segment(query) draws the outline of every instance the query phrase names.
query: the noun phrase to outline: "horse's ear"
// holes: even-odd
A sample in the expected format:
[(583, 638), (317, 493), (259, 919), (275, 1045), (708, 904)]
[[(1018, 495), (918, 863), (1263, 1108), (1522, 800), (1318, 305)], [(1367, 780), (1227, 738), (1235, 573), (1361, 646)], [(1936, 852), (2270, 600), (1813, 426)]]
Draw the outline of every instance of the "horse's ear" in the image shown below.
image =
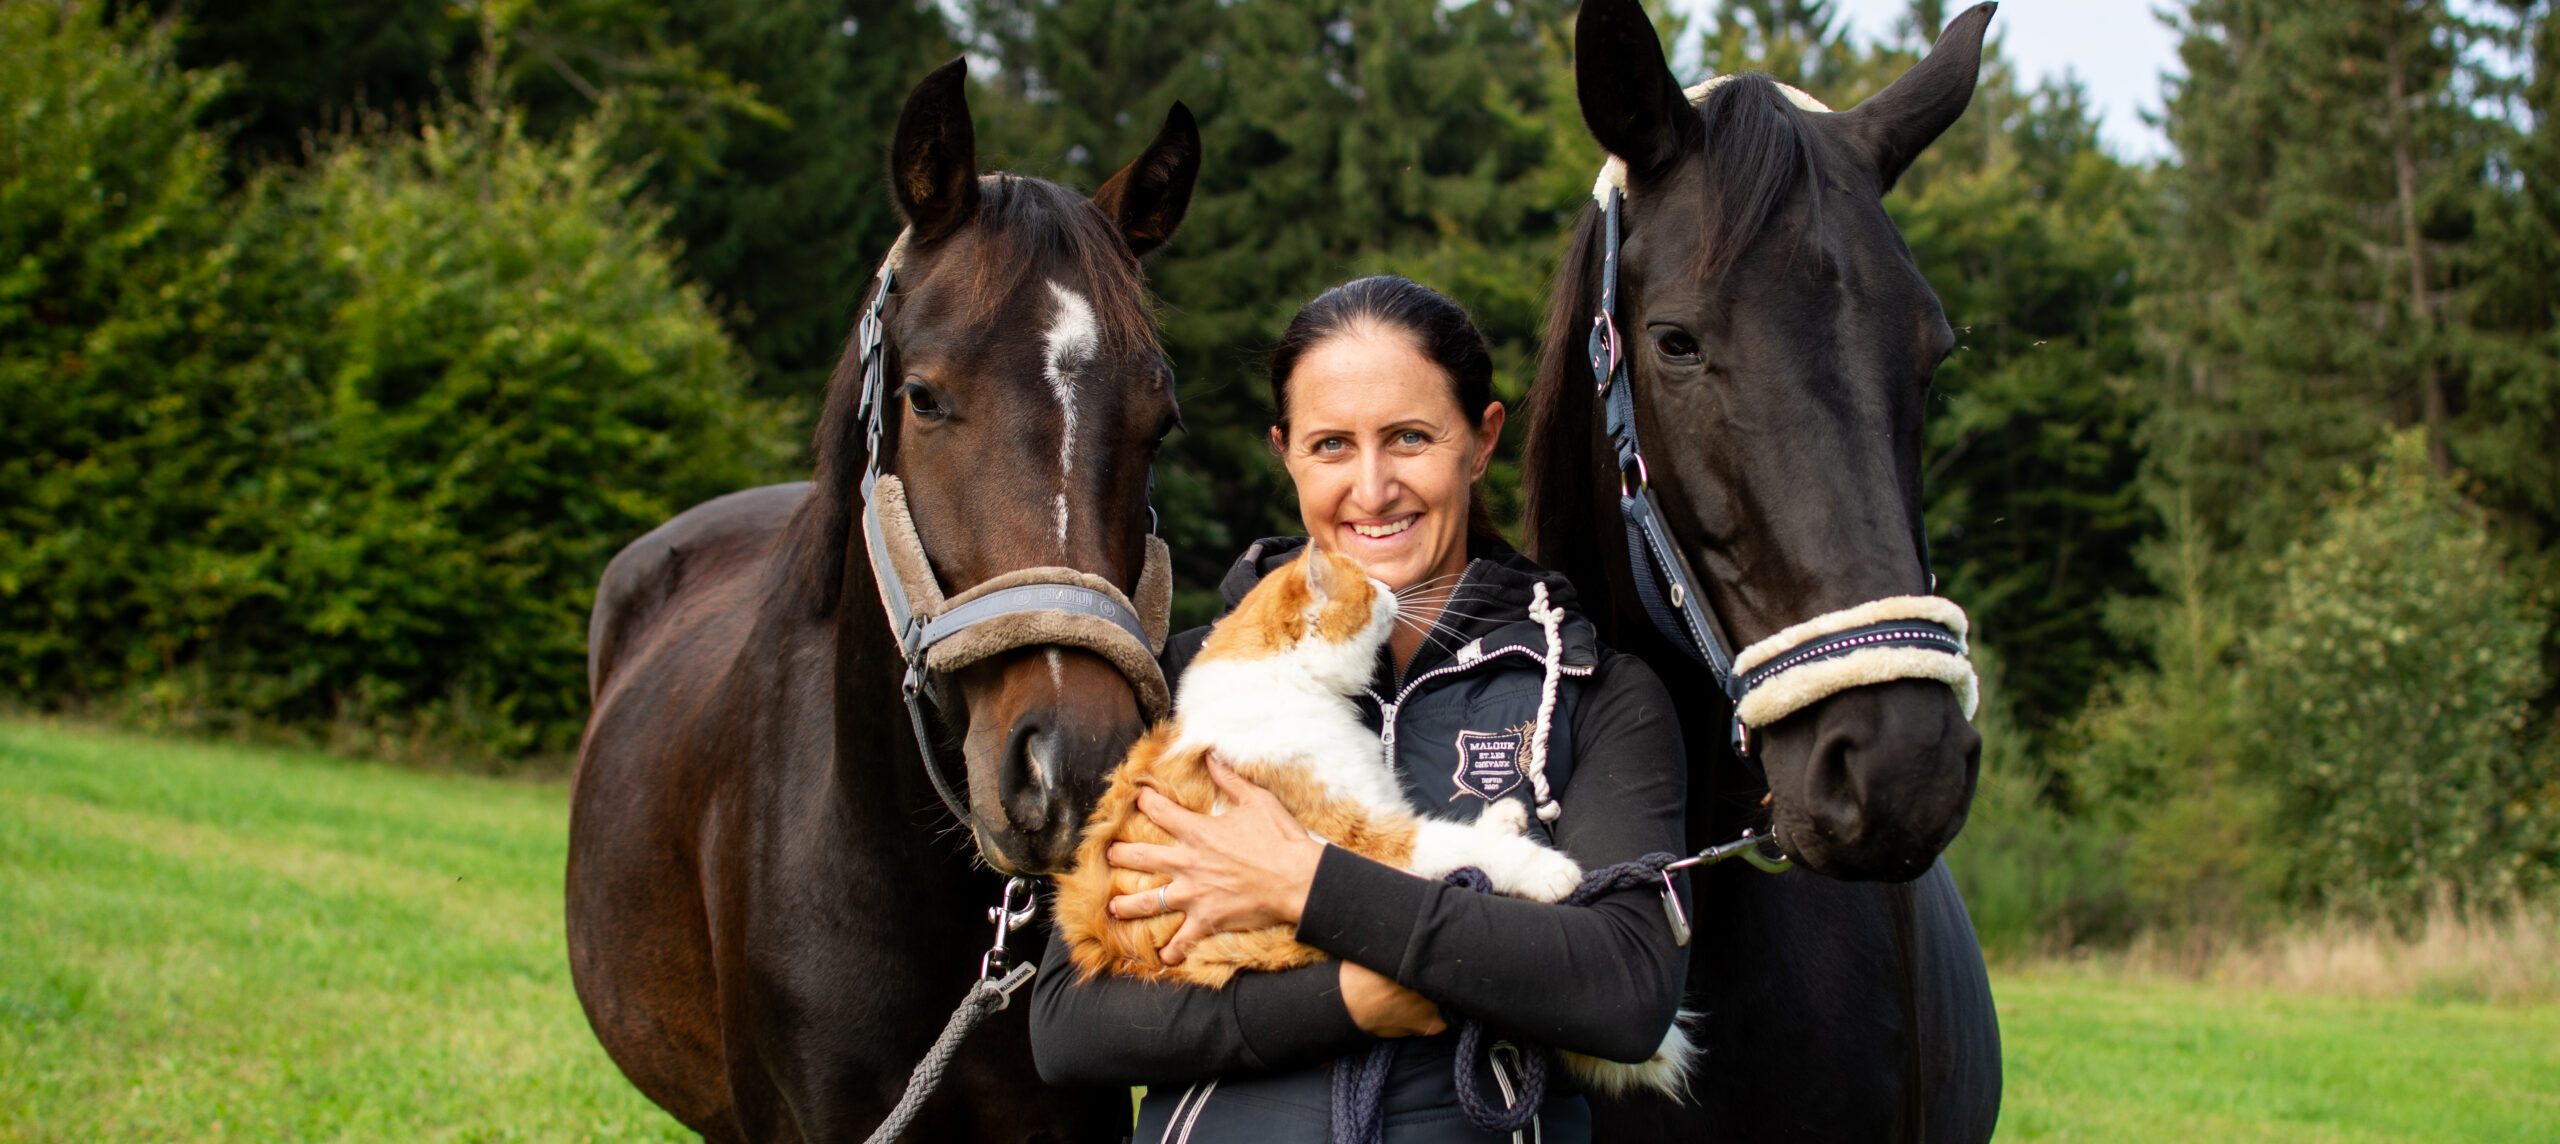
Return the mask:
[(1670, 68), (1655, 30), (1638, 0), (1585, 0), (1577, 19), (1575, 47), (1576, 77), (1579, 102), (1586, 125), (1605, 151), (1625, 161), (1633, 172), (1651, 174), (1669, 165), (1699, 132), (1696, 116)]
[(1911, 162), (1964, 113), (1975, 87), (1985, 32), (1998, 3), (1981, 3), (1950, 21), (1927, 56), (1887, 87), (1841, 116), (1868, 156), (1880, 178), (1880, 190), (1889, 191)]
[(891, 155), (889, 176), (896, 205), (920, 240), (931, 241), (948, 235), (973, 216), (979, 203), (973, 127), (966, 96), (967, 58), (959, 57), (929, 73), (910, 93), (897, 125)]
[(1168, 242), (1186, 214), (1201, 165), (1202, 146), (1196, 121), (1186, 105), (1176, 100), (1154, 140), (1139, 157), (1104, 183), (1093, 200), (1114, 221), (1133, 252), (1141, 258)]

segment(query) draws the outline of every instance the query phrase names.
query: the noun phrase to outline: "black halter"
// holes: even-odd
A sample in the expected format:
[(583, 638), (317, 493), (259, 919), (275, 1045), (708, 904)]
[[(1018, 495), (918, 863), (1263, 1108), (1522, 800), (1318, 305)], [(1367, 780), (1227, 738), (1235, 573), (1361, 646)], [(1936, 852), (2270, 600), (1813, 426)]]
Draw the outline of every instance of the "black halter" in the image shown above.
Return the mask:
[(1788, 669), (1874, 647), (1913, 647), (1965, 656), (1965, 642), (1947, 627), (1927, 620), (1897, 619), (1813, 638), (1772, 656), (1755, 669), (1739, 674), (1683, 552), (1665, 525), (1640, 448), (1626, 348), (1616, 318), (1624, 191), (1610, 184), (1603, 202), (1604, 236), (1600, 303), (1588, 341), (1588, 352), (1605, 411), (1605, 423), (1620, 477), (1619, 505), (1625, 526), (1631, 571), (1639, 604), (1662, 636), (1693, 661), (1709, 669), (1726, 698), (1738, 706), (1731, 725), (1731, 743), (1738, 754), (1748, 754), (1749, 739), (1738, 708), (1744, 697)]

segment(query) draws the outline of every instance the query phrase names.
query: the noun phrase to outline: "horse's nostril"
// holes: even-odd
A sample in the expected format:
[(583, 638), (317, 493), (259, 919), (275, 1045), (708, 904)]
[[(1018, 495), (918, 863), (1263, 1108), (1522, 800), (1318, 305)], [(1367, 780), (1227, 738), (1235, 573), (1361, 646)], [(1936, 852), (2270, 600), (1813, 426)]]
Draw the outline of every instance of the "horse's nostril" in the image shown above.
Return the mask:
[(1867, 823), (1862, 788), (1855, 763), (1858, 745), (1852, 736), (1828, 727), (1820, 737), (1809, 764), (1806, 815), (1815, 832), (1828, 844), (1852, 844), (1862, 839)]
[(1047, 827), (1062, 762), (1060, 737), (1035, 720), (1023, 720), (1010, 737), (1000, 784), (1000, 795), (1008, 821), (1015, 830), (1034, 834)]

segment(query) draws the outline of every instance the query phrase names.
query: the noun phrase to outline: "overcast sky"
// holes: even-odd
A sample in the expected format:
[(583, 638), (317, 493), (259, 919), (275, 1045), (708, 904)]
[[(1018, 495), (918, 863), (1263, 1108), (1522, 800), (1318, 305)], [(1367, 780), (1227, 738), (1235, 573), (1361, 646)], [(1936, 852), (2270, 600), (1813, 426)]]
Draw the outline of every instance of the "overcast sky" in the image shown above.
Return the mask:
[[(2160, 73), (2176, 67), (2176, 41), (2172, 31), (2153, 14), (2154, 0), (2004, 0), (1990, 31), (2028, 86), (2044, 75), (2074, 74), (2081, 80), (2101, 118), (2102, 138), (2122, 156), (2138, 159), (2156, 157), (2166, 152), (2165, 139), (2141, 119), (2145, 110), (2156, 114), (2162, 105)], [(1835, 7), (1856, 32), (1868, 38), (1884, 37), (1907, 7), (1906, 0), (1835, 0)], [(1711, 18), (1713, 0), (1675, 0), (1676, 6), (1692, 13), (1693, 22)], [(1963, 11), (1962, 0), (1951, 0), (1949, 13)]]

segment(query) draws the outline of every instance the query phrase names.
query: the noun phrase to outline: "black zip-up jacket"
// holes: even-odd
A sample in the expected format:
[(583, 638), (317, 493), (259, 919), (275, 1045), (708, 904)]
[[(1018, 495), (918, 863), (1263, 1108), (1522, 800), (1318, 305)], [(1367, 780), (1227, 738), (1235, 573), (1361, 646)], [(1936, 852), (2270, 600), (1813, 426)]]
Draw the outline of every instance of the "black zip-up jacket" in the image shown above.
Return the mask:
[[(1586, 907), (1540, 904), (1429, 882), (1333, 846), (1326, 848), (1295, 935), (1299, 941), (1384, 974), (1433, 1000), (1449, 1017), (1472, 1016), (1505, 1034), (1553, 1048), (1635, 1062), (1652, 1054), (1675, 1015), (1688, 953), (1671, 935), (1657, 888), (1626, 889)], [(1217, 1077), (1299, 1070), (1328, 1063), (1368, 1044), (1339, 998), (1337, 966), (1328, 963), (1282, 972), (1241, 974), (1224, 990), (1105, 977), (1082, 982), (1061, 941), (1052, 940), (1035, 984), (1030, 1031), (1042, 1078), (1053, 1084), (1178, 1086)], [(1670, 696), (1641, 660), (1590, 649), (1570, 725), (1572, 774), (1556, 793), (1562, 809), (1552, 840), (1589, 870), (1683, 847), (1686, 763)], [(1477, 546), (1459, 592), (1402, 673), (1385, 653), (1362, 711), (1374, 730), (1383, 722), (1378, 697), (1397, 697), (1407, 681), (1467, 676), (1441, 670), (1525, 621), (1534, 583), (1545, 582), (1552, 603), (1573, 608), (1570, 583), (1500, 545)], [(1221, 584), (1230, 609), (1267, 572), (1299, 554), (1302, 538), (1254, 544)], [(1206, 635), (1204, 627), (1173, 638), (1164, 657), (1167, 678), (1177, 680)], [(1588, 647), (1589, 625), (1574, 617), (1581, 641)], [(1407, 707), (1429, 697), (1403, 695)]]

